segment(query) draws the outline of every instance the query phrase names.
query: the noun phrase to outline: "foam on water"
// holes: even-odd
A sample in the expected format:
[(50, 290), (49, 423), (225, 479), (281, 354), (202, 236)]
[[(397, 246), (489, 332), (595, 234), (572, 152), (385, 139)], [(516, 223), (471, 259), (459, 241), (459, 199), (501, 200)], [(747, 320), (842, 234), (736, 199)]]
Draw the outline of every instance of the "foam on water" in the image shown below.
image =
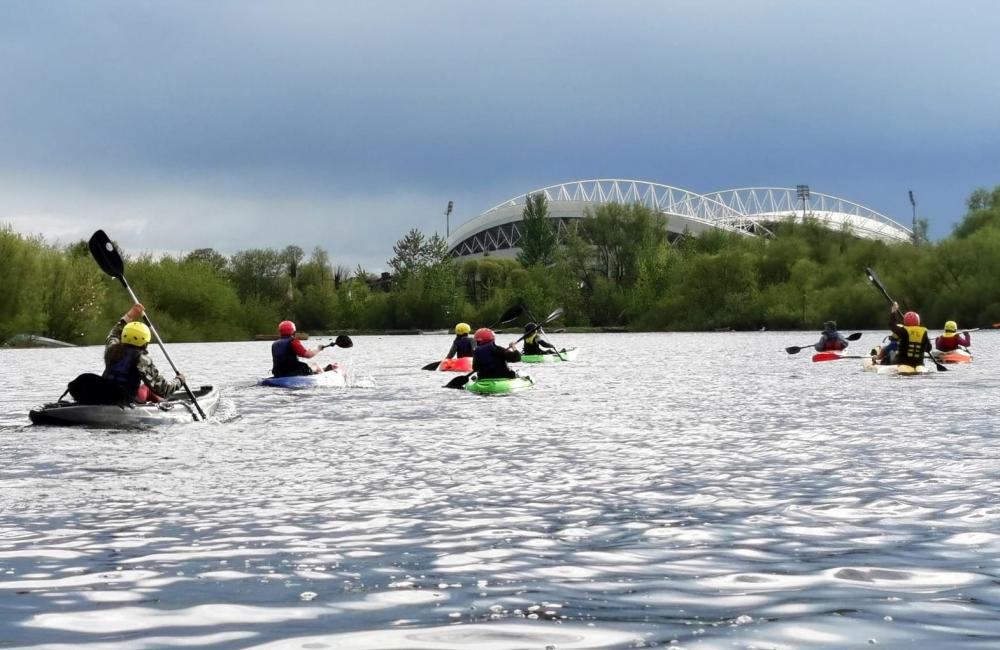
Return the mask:
[(994, 648), (1000, 646), (1000, 490), (995, 430), (1000, 337), (979, 335), (976, 363), (916, 380), (862, 373), (854, 361), (813, 364), (781, 350), (804, 334), (737, 334), (561, 335), (556, 342), (582, 348), (579, 362), (530, 366), (537, 387), (515, 396), (483, 397), (440, 387), (455, 375), (418, 369), (447, 349), (451, 337), (355, 337), (355, 348), (324, 352), (324, 358), (348, 361), (349, 388), (282, 391), (253, 384), (269, 364), (267, 343), (171, 345), (171, 355), (190, 378), (226, 388), (214, 421), (135, 431), (32, 427), (26, 410), (58, 396), (67, 380), (99, 363), (100, 348), (0, 351), (0, 385), (6, 397), (0, 416), (0, 645), (6, 647), (93, 648), (497, 648), (774, 648), (889, 647)]

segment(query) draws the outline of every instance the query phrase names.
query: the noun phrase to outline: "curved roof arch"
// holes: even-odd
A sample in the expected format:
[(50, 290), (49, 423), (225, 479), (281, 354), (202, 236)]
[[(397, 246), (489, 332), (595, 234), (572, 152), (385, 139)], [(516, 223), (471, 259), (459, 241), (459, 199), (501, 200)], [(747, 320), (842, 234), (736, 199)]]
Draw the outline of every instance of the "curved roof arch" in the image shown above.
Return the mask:
[[(676, 234), (687, 230), (696, 234), (709, 229), (719, 229), (749, 235), (762, 229), (762, 223), (801, 218), (802, 210), (795, 188), (739, 188), (703, 194), (655, 182), (626, 179), (589, 179), (556, 184), (530, 191), (507, 200), (485, 211), (455, 229), (447, 238), (449, 250), (455, 256), (488, 254), (492, 251), (515, 251), (520, 239), (521, 212), (527, 196), (543, 193), (549, 204), (549, 213), (562, 229), (568, 221), (584, 217), (585, 208), (606, 203), (637, 203), (664, 214), (668, 219), (668, 230)], [(854, 202), (821, 193), (811, 193), (806, 205), (806, 214), (833, 228), (848, 227), (860, 236), (895, 241), (909, 241), (911, 231), (888, 217)]]

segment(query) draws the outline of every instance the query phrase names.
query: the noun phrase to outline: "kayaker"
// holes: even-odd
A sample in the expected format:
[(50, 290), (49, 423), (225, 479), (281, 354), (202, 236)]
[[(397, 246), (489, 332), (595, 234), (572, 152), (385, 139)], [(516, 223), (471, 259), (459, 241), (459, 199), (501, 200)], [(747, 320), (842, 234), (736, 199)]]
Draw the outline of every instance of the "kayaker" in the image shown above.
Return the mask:
[(909, 311), (904, 314), (900, 314), (898, 303), (893, 302), (890, 317), (890, 327), (899, 339), (899, 345), (896, 357), (895, 363), (902, 365), (919, 366), (923, 365), (925, 354), (931, 352), (932, 348), (926, 328), (921, 326), (919, 314), (913, 311)]
[(818, 342), (814, 345), (814, 349), (818, 352), (837, 351), (841, 351), (847, 348), (849, 343), (837, 329), (836, 321), (829, 320), (824, 323), (824, 329)]
[(470, 337), (471, 327), (468, 323), (461, 322), (456, 325), (454, 329), (456, 336), (446, 357), (450, 359), (457, 356), (459, 358), (469, 357), (473, 356), (475, 345), (473, 338)]
[(509, 368), (508, 362), (517, 362), (521, 360), (521, 355), (516, 348), (516, 343), (513, 342), (505, 348), (495, 344), (495, 333), (490, 328), (480, 328), (474, 333), (474, 338), (477, 345), (473, 355), (473, 369), (477, 374), (478, 379), (490, 379), (515, 378), (517, 373)]
[[(555, 354), (557, 351), (556, 347), (545, 340), (541, 338), (542, 332), (541, 328), (534, 323), (530, 322), (524, 326), (525, 337), (524, 342), (523, 355), (532, 355)], [(549, 349), (547, 353), (543, 348)]]
[(295, 337), (296, 327), (292, 321), (286, 320), (279, 323), (278, 330), (280, 338), (272, 344), (271, 348), (273, 365), (272, 370), (272, 377), (298, 376), (316, 374), (333, 369), (333, 365), (329, 364), (326, 368), (322, 368), (317, 364), (308, 364), (299, 360), (299, 357), (310, 359), (322, 352), (322, 346), (309, 350)]
[(952, 320), (948, 320), (945, 324), (943, 333), (935, 339), (935, 346), (936, 350), (947, 352), (953, 351), (961, 347), (968, 348), (971, 344), (971, 338), (968, 332), (957, 333), (957, 323)]
[(873, 362), (879, 365), (892, 365), (895, 361), (895, 356), (898, 349), (898, 337), (893, 333), (883, 339), (882, 345), (872, 350)]
[(159, 401), (170, 396), (183, 385), (184, 377), (183, 373), (178, 373), (173, 380), (168, 380), (158, 371), (147, 350), (152, 335), (146, 324), (138, 321), (144, 312), (143, 305), (136, 303), (114, 326), (107, 337), (104, 356), (105, 368), (102, 377), (120, 390), (127, 400), (139, 403), (150, 401)]

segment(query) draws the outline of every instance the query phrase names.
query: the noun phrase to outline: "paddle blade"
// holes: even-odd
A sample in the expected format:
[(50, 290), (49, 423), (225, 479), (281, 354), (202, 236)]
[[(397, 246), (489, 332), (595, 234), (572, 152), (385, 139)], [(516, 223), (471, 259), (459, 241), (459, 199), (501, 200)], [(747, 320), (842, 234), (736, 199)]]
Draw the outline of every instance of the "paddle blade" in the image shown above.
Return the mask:
[(790, 346), (785, 348), (786, 352), (789, 354), (796, 354), (801, 351), (804, 347), (808, 347), (806, 346)]
[(845, 338), (849, 341), (855, 341), (859, 340), (862, 336), (863, 332), (855, 332)]
[(882, 294), (890, 304), (894, 302), (887, 292), (887, 291), (875, 273), (869, 266), (865, 270), (868, 278), (872, 283)]
[(843, 357), (841, 355), (835, 352), (823, 352), (812, 355), (812, 362), (819, 362), (839, 360)]
[(334, 343), (336, 346), (344, 348), (350, 348), (354, 346), (353, 342), (349, 336), (345, 335), (338, 335), (335, 340)]
[(506, 324), (520, 317), (524, 313), (524, 309), (522, 305), (515, 305), (507, 310), (502, 314), (497, 322), (500, 324)]
[(443, 387), (447, 388), (460, 389), (464, 389), (470, 378), (472, 373), (468, 373), (470, 374), (460, 375), (454, 378), (444, 385)]
[(115, 245), (103, 230), (97, 230), (89, 240), (88, 245), (93, 257), (103, 271), (110, 276), (121, 279), (124, 274), (124, 263)]
[(549, 323), (561, 317), (564, 313), (564, 309), (560, 307), (555, 310), (546, 317), (539, 326)]
[(423, 365), (421, 369), (427, 371), (436, 371), (439, 366), (440, 366), (440, 362), (437, 361)]

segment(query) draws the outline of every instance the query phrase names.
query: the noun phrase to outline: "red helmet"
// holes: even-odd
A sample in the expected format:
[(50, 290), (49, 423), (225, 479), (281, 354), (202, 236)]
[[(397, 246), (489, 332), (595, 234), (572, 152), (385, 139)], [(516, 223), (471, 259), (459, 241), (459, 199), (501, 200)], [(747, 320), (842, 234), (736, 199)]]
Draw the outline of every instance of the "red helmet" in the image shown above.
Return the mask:
[(487, 328), (479, 328), (474, 334), (474, 340), (479, 344), (491, 342), (495, 340), (495, 334), (491, 329)]
[(293, 335), (296, 331), (295, 325), (292, 321), (286, 320), (279, 323), (278, 328), (279, 334), (282, 336), (289, 336)]
[(920, 325), (920, 318), (918, 313), (913, 311), (907, 311), (903, 317), (903, 321), (904, 325), (909, 326), (916, 326)]

